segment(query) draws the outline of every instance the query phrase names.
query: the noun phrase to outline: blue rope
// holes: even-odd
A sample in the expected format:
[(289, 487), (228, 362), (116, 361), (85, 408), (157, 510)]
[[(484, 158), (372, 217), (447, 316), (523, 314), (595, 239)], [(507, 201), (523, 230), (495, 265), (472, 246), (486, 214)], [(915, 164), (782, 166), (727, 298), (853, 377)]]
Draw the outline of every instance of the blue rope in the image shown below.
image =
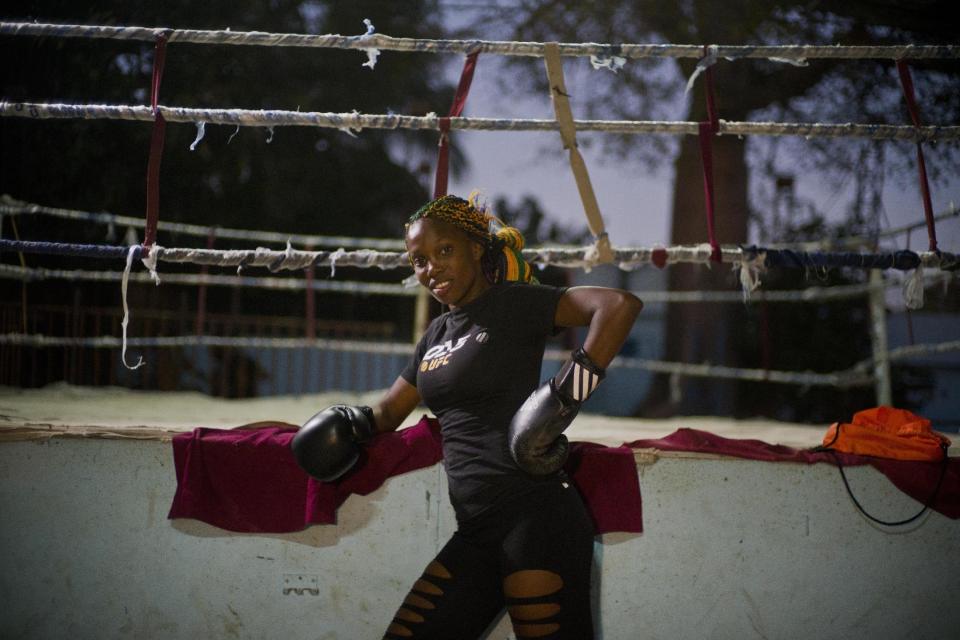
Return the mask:
[[(904, 271), (916, 269), (922, 263), (919, 254), (908, 250), (903, 250), (876, 254), (849, 252), (804, 252), (789, 250), (766, 249), (761, 247), (742, 247), (745, 257), (753, 259), (761, 253), (765, 254), (764, 266), (797, 269), (839, 267), (851, 267), (863, 269), (893, 269)], [(947, 271), (957, 270), (960, 264), (954, 254), (939, 252), (941, 258), (940, 269)]]
[[(905, 250), (877, 254), (846, 252), (805, 252), (749, 246), (741, 248), (745, 259), (753, 260), (761, 253), (765, 254), (765, 266), (796, 269), (839, 267), (850, 267), (864, 269), (896, 269), (902, 271), (916, 269), (921, 263), (921, 258), (916, 252)], [(34, 254), (42, 254), (125, 260), (130, 250), (129, 246), (94, 245), (10, 240), (0, 238), (0, 251), (11, 251)], [(944, 271), (955, 271), (960, 269), (960, 258), (955, 254), (941, 251), (939, 268)], [(143, 252), (143, 246), (137, 246), (134, 251), (134, 258), (140, 258)]]
[[(42, 242), (0, 239), (0, 251), (13, 251), (32, 254), (60, 255), (110, 259), (125, 259), (130, 250), (129, 246), (91, 245), (50, 242)], [(142, 246), (138, 246), (134, 252), (134, 258), (139, 258), (143, 250)]]

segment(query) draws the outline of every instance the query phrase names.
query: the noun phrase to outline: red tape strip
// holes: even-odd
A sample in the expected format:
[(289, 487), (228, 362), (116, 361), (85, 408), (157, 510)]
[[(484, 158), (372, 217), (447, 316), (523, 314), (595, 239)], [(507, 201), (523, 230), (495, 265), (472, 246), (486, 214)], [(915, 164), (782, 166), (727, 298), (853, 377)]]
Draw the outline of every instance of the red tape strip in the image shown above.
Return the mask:
[(439, 118), (440, 136), (434, 191), (434, 200), (447, 194), (449, 169), (449, 138), (450, 118), (458, 117), (462, 114), (472, 81), (479, 52), (475, 52), (467, 55), (451, 108), (447, 118)]
[(440, 137), (433, 198), (436, 199), (447, 194), (448, 187), (449, 161), (449, 152), (448, 135), (450, 124), (450, 117), (443, 117), (439, 119)]
[[(705, 73), (705, 86), (707, 110), (708, 117), (713, 135), (719, 131), (719, 120), (718, 113), (715, 102), (713, 70), (711, 66), (706, 68)], [(707, 48), (705, 46), (705, 56), (707, 52)]]
[[(719, 129), (719, 121), (714, 94), (714, 85), (712, 67), (707, 67), (705, 71), (705, 90), (708, 121), (699, 123), (698, 131), (704, 182), (704, 189), (708, 236), (708, 240), (711, 247), (711, 262), (722, 263), (722, 252), (716, 238), (715, 227), (715, 206), (713, 172), (712, 139)], [(704, 55), (708, 55), (708, 48), (704, 46)]]
[(165, 136), (165, 120), (158, 108), (158, 96), (164, 68), (167, 39), (167, 33), (162, 33), (157, 36), (151, 87), (151, 108), (154, 115), (154, 121), (148, 162), (147, 179), (146, 219), (143, 246), (145, 250), (144, 257), (149, 256), (149, 249), (155, 244), (159, 212), (159, 184), (160, 168)]
[[(916, 144), (919, 179), (929, 243), (929, 250), (933, 252), (938, 251), (934, 215), (929, 185), (922, 148), (922, 143), (918, 140)], [(908, 65), (905, 61), (899, 59), (896, 63), (898, 73), (911, 120), (914, 126), (919, 128), (921, 124), (920, 113), (916, 102), (914, 87)]]
[(710, 122), (699, 122), (699, 139), (704, 181), (704, 189), (707, 223), (708, 237), (711, 248), (711, 261), (718, 263), (722, 262), (722, 253), (716, 239), (715, 228), (714, 193), (712, 147), (713, 128)]

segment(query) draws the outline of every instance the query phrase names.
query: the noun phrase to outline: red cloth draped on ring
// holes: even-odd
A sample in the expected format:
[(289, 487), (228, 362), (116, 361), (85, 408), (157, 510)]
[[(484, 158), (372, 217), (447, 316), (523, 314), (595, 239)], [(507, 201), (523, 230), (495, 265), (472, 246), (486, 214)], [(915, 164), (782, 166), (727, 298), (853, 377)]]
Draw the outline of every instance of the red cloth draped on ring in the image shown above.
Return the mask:
[[(232, 430), (200, 428), (173, 438), (174, 461), (178, 485), (168, 517), (197, 519), (229, 531), (259, 533), (280, 533), (297, 531), (314, 524), (330, 524), (336, 522), (336, 511), (351, 494), (366, 495), (380, 487), (389, 477), (436, 464), (442, 457), (439, 423), (424, 416), (415, 426), (376, 437), (368, 446), (358, 465), (338, 482), (330, 483), (318, 482), (307, 476), (295, 462), (288, 445), (298, 427), (284, 423), (262, 423)], [(608, 447), (586, 443), (573, 443), (567, 469), (582, 495), (599, 534), (614, 531), (637, 532), (642, 530), (640, 490), (632, 451), (626, 447)]]
[[(376, 490), (391, 476), (436, 464), (442, 457), (439, 425), (435, 420), (425, 418), (412, 427), (376, 437), (355, 470), (336, 483), (316, 483), (297, 466), (287, 446), (298, 427), (280, 422), (231, 430), (199, 429), (174, 437), (173, 446), (178, 486), (168, 518), (194, 518), (230, 531), (282, 533), (300, 530), (310, 525), (335, 523), (336, 510), (351, 494), (366, 495)], [(771, 462), (869, 464), (885, 475), (896, 487), (923, 504), (931, 497), (942, 469), (940, 462), (894, 460), (841, 453), (814, 452), (748, 439), (731, 439), (695, 429), (680, 429), (665, 438), (638, 440), (617, 448), (582, 442), (573, 443), (566, 469), (582, 495), (598, 532), (642, 532), (641, 498), (633, 451), (637, 448), (717, 454)], [(960, 519), (960, 459), (950, 458), (943, 472), (943, 479), (931, 508), (953, 519)]]
[(810, 464), (824, 462), (846, 466), (870, 465), (886, 476), (897, 488), (922, 504), (926, 503), (937, 488), (937, 483), (942, 473), (943, 477), (935, 499), (929, 507), (952, 519), (960, 519), (960, 458), (948, 458), (945, 470), (941, 461), (899, 460), (854, 454), (798, 449), (751, 439), (729, 439), (704, 431), (683, 428), (661, 439), (636, 440), (625, 445), (635, 449), (647, 448), (662, 451), (681, 451), (716, 454), (772, 462), (790, 462)]

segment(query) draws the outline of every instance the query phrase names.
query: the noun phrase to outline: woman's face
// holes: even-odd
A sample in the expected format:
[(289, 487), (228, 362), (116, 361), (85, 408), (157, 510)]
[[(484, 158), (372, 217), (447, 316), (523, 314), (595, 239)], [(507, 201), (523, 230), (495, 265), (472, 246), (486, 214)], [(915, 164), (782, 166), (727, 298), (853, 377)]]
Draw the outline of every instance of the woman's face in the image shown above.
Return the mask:
[(411, 223), (406, 235), (407, 250), (418, 281), (440, 302), (454, 308), (462, 307), (472, 301), (490, 286), (482, 271), (480, 259), (483, 253), (483, 247), (470, 239), (461, 229), (443, 221), (424, 218)]

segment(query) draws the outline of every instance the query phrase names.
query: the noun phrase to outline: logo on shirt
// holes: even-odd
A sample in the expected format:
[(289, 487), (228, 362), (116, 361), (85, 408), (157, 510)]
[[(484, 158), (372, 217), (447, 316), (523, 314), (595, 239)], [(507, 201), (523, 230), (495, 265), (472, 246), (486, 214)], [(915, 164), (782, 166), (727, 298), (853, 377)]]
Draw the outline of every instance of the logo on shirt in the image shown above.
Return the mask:
[(483, 344), (487, 342), (489, 338), (489, 334), (485, 331), (481, 331), (476, 335), (475, 339), (478, 343)]
[(464, 345), (472, 335), (468, 334), (457, 339), (456, 344), (451, 340), (447, 340), (442, 343), (433, 346), (427, 350), (422, 359), (420, 366), (420, 372), (431, 371), (439, 367), (447, 365), (452, 354), (464, 346)]

